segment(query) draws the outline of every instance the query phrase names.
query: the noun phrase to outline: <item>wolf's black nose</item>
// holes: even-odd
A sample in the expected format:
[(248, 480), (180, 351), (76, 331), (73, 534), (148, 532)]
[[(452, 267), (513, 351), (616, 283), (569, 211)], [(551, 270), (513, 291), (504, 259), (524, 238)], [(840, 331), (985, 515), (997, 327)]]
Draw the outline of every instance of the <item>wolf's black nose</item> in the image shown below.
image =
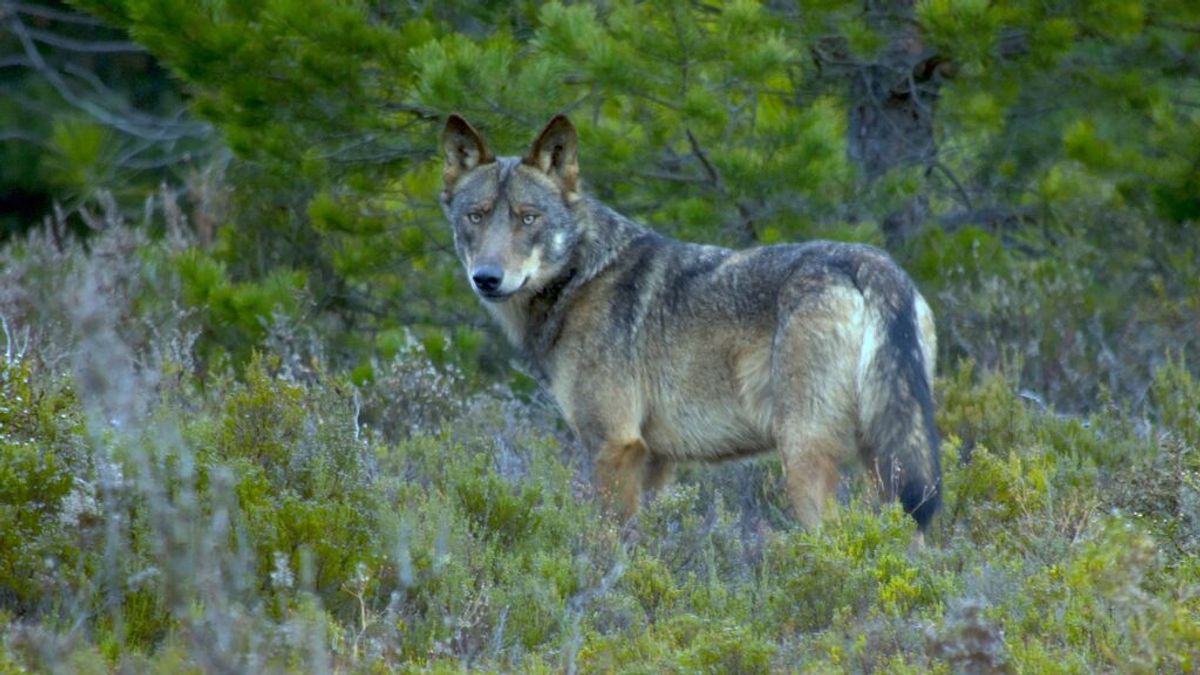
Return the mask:
[(473, 271), (472, 280), (475, 286), (480, 292), (489, 293), (496, 291), (500, 287), (504, 273), (500, 267), (492, 265), (486, 265), (477, 268)]

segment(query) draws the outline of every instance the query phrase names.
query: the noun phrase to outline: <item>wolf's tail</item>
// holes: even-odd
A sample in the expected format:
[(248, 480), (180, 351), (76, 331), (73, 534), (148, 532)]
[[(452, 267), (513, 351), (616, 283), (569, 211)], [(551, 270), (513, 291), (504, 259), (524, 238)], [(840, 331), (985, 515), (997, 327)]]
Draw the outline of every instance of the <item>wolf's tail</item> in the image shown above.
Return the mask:
[(940, 443), (935, 423), (931, 381), (936, 350), (933, 335), (922, 336), (918, 306), (925, 312), (929, 311), (906, 277), (889, 280), (886, 288), (863, 289), (874, 319), (862, 353), (860, 379), (861, 429), (865, 464), (875, 473), (888, 499), (898, 497), (906, 510), (916, 521), (923, 532), (941, 505)]

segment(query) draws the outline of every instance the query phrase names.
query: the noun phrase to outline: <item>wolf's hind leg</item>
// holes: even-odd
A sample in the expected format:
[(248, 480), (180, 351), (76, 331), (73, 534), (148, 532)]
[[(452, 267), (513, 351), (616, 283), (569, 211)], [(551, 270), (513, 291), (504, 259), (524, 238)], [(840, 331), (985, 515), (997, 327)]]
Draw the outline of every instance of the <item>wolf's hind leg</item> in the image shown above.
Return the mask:
[(640, 438), (632, 441), (607, 442), (601, 450), (596, 461), (596, 476), (600, 485), (602, 496), (608, 508), (615, 510), (622, 520), (632, 517), (637, 511), (648, 473), (647, 469), (655, 464), (644, 442)]
[(842, 442), (815, 434), (792, 433), (780, 441), (786, 487), (798, 521), (807, 529), (815, 529), (820, 525), (823, 515), (830, 508), (836, 507), (836, 490), (840, 474), (841, 459), (849, 452)]
[(825, 286), (808, 279), (808, 285), (799, 282), (779, 299), (787, 314), (775, 334), (772, 368), (776, 442), (783, 460), (787, 488), (798, 520), (807, 528), (817, 528), (825, 510), (834, 501), (841, 465), (857, 456), (856, 422), (857, 374), (865, 315), (862, 295), (852, 287)]
[(662, 455), (651, 453), (646, 465), (643, 480), (643, 488), (646, 493), (652, 495), (671, 482), (674, 476), (675, 462), (669, 458)]

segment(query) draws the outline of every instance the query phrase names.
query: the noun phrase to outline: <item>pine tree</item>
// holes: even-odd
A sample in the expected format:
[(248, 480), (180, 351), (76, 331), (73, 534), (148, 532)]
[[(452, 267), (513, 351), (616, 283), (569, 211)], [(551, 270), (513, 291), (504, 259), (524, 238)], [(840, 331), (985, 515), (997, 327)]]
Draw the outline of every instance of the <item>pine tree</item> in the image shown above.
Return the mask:
[[(1158, 257), (1161, 270), (1181, 269), (1194, 248), (1148, 246), (1157, 239), (1178, 244), (1198, 214), (1200, 9), (1179, 0), (1041, 3), (953, 0), (889, 3), (790, 2), (441, 3), (425, 8), (328, 0), (204, 3), (176, 0), (77, 1), (122, 28), (167, 64), (192, 97), (194, 112), (217, 127), (237, 158), (230, 171), (236, 202), (213, 253), (234, 280), (261, 279), (276, 269), (302, 271), (324, 315), (363, 336), (407, 324), (437, 336), (456, 330), (460, 346), (478, 343), (477, 332), (455, 328), (484, 321), (460, 300), (465, 292), (434, 197), (439, 189), (435, 139), (444, 114), (458, 110), (478, 125), (498, 149), (516, 154), (553, 112), (570, 112), (582, 131), (584, 176), (592, 193), (673, 236), (736, 245), (832, 237), (888, 244), (936, 294), (952, 264), (989, 274), (1054, 255), (1066, 240), (1106, 251), (1075, 262), (1088, 266), (1129, 251), (1116, 268), (1134, 270), (1136, 256)], [(1188, 292), (1187, 283), (1168, 273), (1164, 283), (1171, 298)], [(979, 250), (994, 251), (990, 259), (970, 263)], [(1116, 291), (1098, 303), (1128, 302)], [(1139, 242), (1121, 249), (1123, 234)]]

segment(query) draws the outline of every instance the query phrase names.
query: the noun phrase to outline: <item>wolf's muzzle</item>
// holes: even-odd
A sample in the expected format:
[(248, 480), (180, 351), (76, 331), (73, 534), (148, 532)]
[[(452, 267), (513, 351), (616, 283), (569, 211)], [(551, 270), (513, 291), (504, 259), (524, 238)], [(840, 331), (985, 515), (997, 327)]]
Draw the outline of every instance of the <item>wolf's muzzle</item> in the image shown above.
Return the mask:
[(500, 288), (503, 280), (503, 270), (499, 266), (491, 265), (483, 265), (473, 270), (471, 277), (473, 283), (475, 287), (481, 294), (490, 295), (496, 294)]

